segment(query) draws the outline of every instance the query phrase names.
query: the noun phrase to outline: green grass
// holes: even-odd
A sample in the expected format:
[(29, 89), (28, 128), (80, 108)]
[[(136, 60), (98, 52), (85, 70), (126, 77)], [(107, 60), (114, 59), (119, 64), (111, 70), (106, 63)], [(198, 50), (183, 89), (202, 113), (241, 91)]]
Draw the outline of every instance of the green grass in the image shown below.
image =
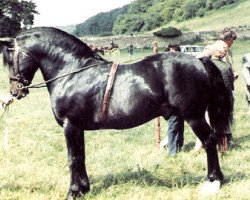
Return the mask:
[[(186, 123), (185, 126), (185, 147), (176, 157), (168, 157), (166, 152), (159, 152), (155, 146), (154, 125), (153, 121), (139, 127), (122, 131), (112, 130), (90, 131), (86, 132), (86, 163), (91, 185), (91, 191), (86, 195), (85, 200), (170, 200), (174, 199), (183, 200), (208, 199), (215, 200), (219, 199), (234, 200), (247, 200), (250, 196), (250, 180), (249, 176), (250, 156), (250, 129), (249, 118), (246, 114), (247, 106), (245, 99), (245, 86), (241, 74), (241, 58), (243, 54), (250, 51), (250, 41), (237, 41), (234, 45), (233, 49), (235, 61), (235, 67), (240, 76), (236, 82), (235, 101), (235, 120), (233, 130), (235, 145), (221, 161), (221, 167), (225, 176), (225, 183), (217, 195), (207, 198), (199, 196), (199, 189), (205, 180), (206, 172), (206, 156), (204, 151), (197, 154), (193, 152), (195, 136)], [(0, 122), (0, 200), (55, 200), (63, 199), (67, 193), (69, 182), (69, 170), (67, 164), (67, 158), (66, 147), (62, 128), (57, 125), (52, 114), (50, 104), (48, 92), (44, 89), (32, 89), (25, 99), (13, 103)], [(8, 93), (8, 79), (7, 70), (1, 64), (0, 83), (1, 91)], [(123, 51), (118, 55), (110, 55), (108, 59), (123, 62), (128, 60), (128, 53)], [(3, 150), (4, 129), (8, 129), (9, 137), (9, 147), (8, 151)], [(131, 59), (137, 59), (149, 55), (152, 51), (141, 51), (137, 50)], [(161, 118), (162, 139), (165, 135), (167, 123)], [(40, 82), (42, 77), (38, 74), (33, 82)]]

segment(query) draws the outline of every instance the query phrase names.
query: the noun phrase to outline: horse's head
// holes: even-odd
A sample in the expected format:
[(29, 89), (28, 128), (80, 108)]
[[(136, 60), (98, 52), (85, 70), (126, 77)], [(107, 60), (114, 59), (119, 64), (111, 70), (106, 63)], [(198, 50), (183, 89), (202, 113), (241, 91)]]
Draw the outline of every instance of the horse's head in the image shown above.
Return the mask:
[(16, 39), (10, 38), (6, 39), (0, 39), (0, 44), (2, 44), (3, 48), (3, 60), (4, 64), (9, 66), (10, 87), (10, 91), (12, 95), (18, 99), (20, 99), (26, 96), (29, 92), (28, 87), (27, 87), (31, 82), (34, 76), (35, 60), (23, 49), (19, 46), (18, 45)]
[(10, 73), (11, 93), (19, 99), (24, 97), (29, 93), (28, 89), (38, 68), (41, 70), (44, 79), (47, 80), (52, 79), (59, 75), (67, 65), (67, 72), (71, 67), (72, 71), (81, 66), (81, 62), (86, 59), (92, 58), (101, 61), (106, 61), (93, 51), (84, 43), (79, 39), (65, 32), (58, 29), (47, 27), (37, 27), (23, 31), (14, 39), (0, 39), (0, 46), (4, 45), (3, 56), (4, 63), (8, 65)]

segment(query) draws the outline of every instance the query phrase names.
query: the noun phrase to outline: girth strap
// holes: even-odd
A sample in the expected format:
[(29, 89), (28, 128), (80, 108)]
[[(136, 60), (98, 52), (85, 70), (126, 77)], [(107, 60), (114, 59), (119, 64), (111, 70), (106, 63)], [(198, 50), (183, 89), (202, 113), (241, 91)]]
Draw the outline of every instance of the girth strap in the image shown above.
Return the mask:
[(113, 63), (111, 67), (110, 74), (109, 72), (107, 84), (105, 92), (102, 103), (100, 112), (99, 119), (101, 126), (104, 125), (105, 122), (107, 118), (107, 113), (109, 105), (111, 94), (112, 89), (115, 77), (116, 72), (119, 65), (117, 63)]

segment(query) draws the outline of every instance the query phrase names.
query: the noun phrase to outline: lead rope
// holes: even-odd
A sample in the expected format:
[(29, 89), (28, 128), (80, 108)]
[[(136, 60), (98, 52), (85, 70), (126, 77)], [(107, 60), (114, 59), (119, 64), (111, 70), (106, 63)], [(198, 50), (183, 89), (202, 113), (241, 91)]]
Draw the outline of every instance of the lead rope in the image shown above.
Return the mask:
[(6, 115), (5, 113), (9, 111), (9, 105), (5, 105), (7, 106), (3, 107), (4, 110), (0, 117), (0, 122), (3, 121), (5, 126), (4, 127), (4, 131), (3, 146), (3, 150), (6, 151), (9, 149), (9, 133), (8, 124), (6, 120), (3, 120), (5, 115)]
[[(46, 84), (54, 81), (59, 79), (70, 75), (73, 74), (80, 72), (86, 69), (88, 69), (94, 66), (97, 66), (102, 64), (106, 64), (106, 61), (105, 63), (101, 63), (95, 64), (90, 65), (83, 68), (78, 69), (69, 73), (64, 74), (53, 78), (43, 82), (37, 84), (33, 84), (28, 86), (20, 86), (20, 90), (23, 89), (35, 88), (39, 88), (46, 87)], [(87, 61), (89, 60), (85, 61), (83, 65), (85, 65)], [(107, 63), (109, 63), (108, 61)]]
[[(64, 74), (53, 78), (43, 82), (37, 84), (33, 84), (28, 86), (24, 86), (21, 84), (20, 83), (19, 87), (20, 92), (23, 88), (24, 89), (37, 88), (41, 88), (46, 87), (46, 84), (54, 81), (67, 76), (73, 74), (77, 73), (89, 68), (100, 65), (100, 64), (99, 62), (98, 64), (94, 64), (87, 66), (83, 68), (78, 69), (69, 73)], [(144, 59), (146, 57), (135, 59), (131, 61), (126, 61), (122, 63), (126, 63)], [(83, 64), (84, 65), (90, 60), (86, 60)], [(111, 61), (110, 61), (107, 62), (108, 63), (111, 63)], [(105, 61), (105, 63), (101, 63), (102, 64), (106, 64), (106, 63)]]

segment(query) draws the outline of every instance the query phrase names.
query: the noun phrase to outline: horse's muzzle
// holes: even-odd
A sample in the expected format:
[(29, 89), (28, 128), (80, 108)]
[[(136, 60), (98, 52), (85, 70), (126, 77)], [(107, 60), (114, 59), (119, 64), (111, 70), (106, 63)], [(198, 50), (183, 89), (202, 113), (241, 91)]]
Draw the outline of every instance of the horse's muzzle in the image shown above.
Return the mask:
[(21, 99), (25, 97), (29, 92), (28, 88), (23, 85), (22, 83), (14, 81), (11, 81), (10, 90), (11, 95), (16, 98), (19, 99)]
[(25, 91), (10, 91), (11, 95), (17, 99), (19, 100), (25, 97), (29, 92), (28, 89), (27, 91), (23, 92)]

